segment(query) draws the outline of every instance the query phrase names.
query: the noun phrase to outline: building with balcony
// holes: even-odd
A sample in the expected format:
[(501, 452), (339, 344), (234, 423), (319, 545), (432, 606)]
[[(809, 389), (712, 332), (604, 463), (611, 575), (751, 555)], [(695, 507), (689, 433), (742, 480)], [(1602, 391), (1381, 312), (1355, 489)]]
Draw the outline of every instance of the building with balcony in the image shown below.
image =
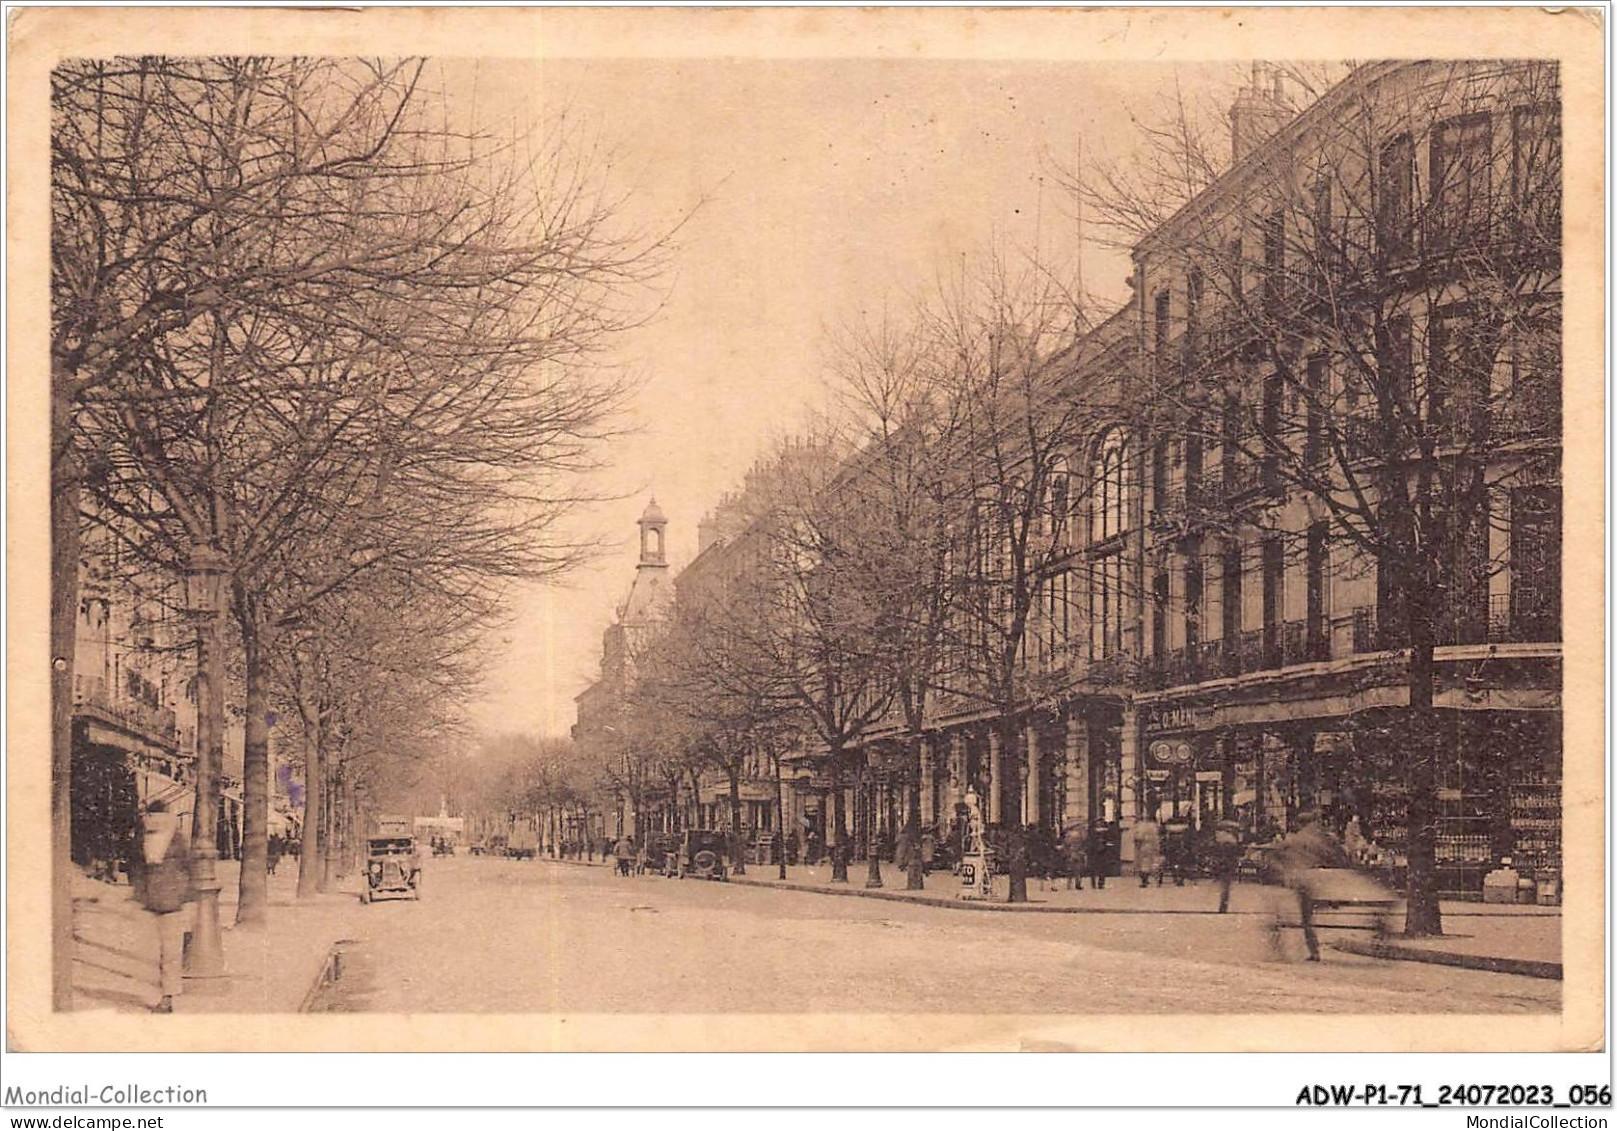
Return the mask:
[(1420, 636), (1433, 644), (1433, 701), (1445, 745), (1439, 769), (1438, 860), (1443, 888), (1470, 892), (1502, 857), (1530, 870), (1559, 872), (1561, 644), (1559, 93), (1553, 64), (1472, 61), (1374, 64), (1357, 69), (1300, 115), (1285, 115), (1280, 76), (1257, 73), (1243, 101), (1272, 104), (1274, 132), (1261, 140), (1238, 131), (1231, 170), (1135, 247), (1140, 387), (1153, 412), (1140, 431), (1140, 498), (1147, 516), (1139, 673), (1131, 698), (1142, 812), (1237, 816), (1253, 829), (1283, 829), (1305, 808), (1341, 826), (1352, 815), (1395, 858), (1404, 851), (1407, 744), (1402, 728)]
[[(180, 816), (187, 834), (194, 804), (197, 722), (194, 648), (184, 619), (181, 581), (128, 556), (117, 536), (104, 525), (88, 527), (82, 540), (79, 611), (75, 645), (72, 736), (73, 859), (111, 879), (119, 861), (127, 860), (141, 806), (161, 798)], [(222, 858), (239, 857), (242, 835), (244, 726), (239, 717), (227, 719), (218, 811), (219, 849)], [(284, 798), (270, 810), (273, 830), (286, 833), (295, 823)]]
[[(1528, 871), (1559, 872), (1561, 621), (1559, 95), (1554, 65), (1473, 60), (1360, 66), (1299, 114), (1288, 104), (1279, 74), (1259, 67), (1233, 110), (1228, 170), (1135, 245), (1134, 299), (1074, 349), (1074, 381), (1115, 390), (1116, 409), (1071, 443), (1070, 566), (1047, 570), (1023, 646), (1030, 692), (1008, 751), (998, 719), (970, 697), (939, 695), (921, 769), (923, 823), (942, 827), (969, 786), (998, 814), (1002, 781), (1020, 780), (1022, 821), (1050, 832), (1103, 819), (1118, 825), (1127, 864), (1130, 825), (1142, 818), (1239, 819), (1252, 836), (1285, 830), (1304, 809), (1339, 825), (1353, 816), (1395, 861), (1404, 851), (1407, 748), (1403, 730), (1419, 631), (1433, 646), (1432, 700), (1444, 744), (1439, 773), (1439, 880), (1446, 891), (1475, 892), (1483, 872), (1506, 856)], [(896, 829), (903, 809), (903, 770), (877, 776), (855, 819)], [(891, 765), (897, 723), (865, 743), (870, 764)]]

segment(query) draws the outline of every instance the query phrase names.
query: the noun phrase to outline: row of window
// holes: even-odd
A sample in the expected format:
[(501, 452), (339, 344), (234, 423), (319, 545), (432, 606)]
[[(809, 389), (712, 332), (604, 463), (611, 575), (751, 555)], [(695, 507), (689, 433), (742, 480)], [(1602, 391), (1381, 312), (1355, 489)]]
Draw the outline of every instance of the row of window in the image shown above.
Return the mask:
[[(1374, 212), (1375, 248), (1387, 263), (1397, 264), (1423, 247), (1433, 253), (1486, 245), (1495, 237), (1531, 229), (1546, 243), (1559, 242), (1561, 182), (1560, 103), (1546, 101), (1509, 110), (1509, 197), (1495, 192), (1494, 113), (1468, 112), (1438, 123), (1429, 137), (1425, 192), (1420, 191), (1415, 137), (1405, 131), (1385, 141), (1378, 151), (1371, 200), (1364, 203), (1359, 186), (1347, 184), (1341, 170), (1321, 170), (1305, 200), (1293, 209), (1279, 205), (1258, 218), (1260, 296), (1266, 309), (1274, 310), (1288, 299), (1288, 266), (1305, 261), (1330, 275), (1351, 258), (1352, 222), (1363, 209)], [(1168, 361), (1181, 323), (1184, 360), (1194, 360), (1203, 346), (1207, 280), (1202, 264), (1191, 264), (1184, 274), (1181, 312), (1176, 316), (1174, 288), (1163, 285), (1150, 296), (1153, 337), (1158, 362)], [(1253, 281), (1244, 241), (1238, 236), (1210, 251), (1228, 305), (1244, 303)]]
[[(1168, 568), (1154, 568), (1147, 573), (1148, 654), (1160, 667), (1174, 656), (1206, 674), (1230, 674), (1222, 656), (1236, 656), (1247, 670), (1332, 657), (1332, 616), (1352, 633), (1352, 651), (1371, 651), (1406, 644), (1403, 596), (1393, 574), (1379, 572), (1375, 606), (1336, 610), (1331, 599), (1332, 543), (1329, 525), (1320, 521), (1295, 538), (1273, 533), (1258, 542), (1255, 557), (1240, 539), (1186, 537), (1177, 548), (1179, 587)], [(1451, 551), (1443, 556), (1441, 588), (1449, 595), (1434, 627), (1440, 645), (1503, 640), (1550, 641), (1560, 638), (1561, 498), (1557, 488), (1521, 487), (1509, 492), (1508, 593), (1490, 593), (1490, 577), (1500, 566), (1489, 559), (1488, 522), (1481, 518), (1453, 537)], [(1035, 663), (1062, 662), (1085, 650), (1092, 661), (1122, 655), (1133, 587), (1124, 548), (1120, 545), (1102, 548), (1080, 572), (1064, 572), (1044, 582), (1028, 648)], [(1300, 553), (1304, 594), (1302, 618), (1287, 619), (1288, 559)], [(1257, 629), (1247, 629), (1248, 574), (1256, 566)], [(1216, 608), (1208, 608), (1209, 580), (1215, 570), (1218, 581)], [(1204, 665), (1208, 648), (1215, 648), (1222, 660), (1216, 665)]]

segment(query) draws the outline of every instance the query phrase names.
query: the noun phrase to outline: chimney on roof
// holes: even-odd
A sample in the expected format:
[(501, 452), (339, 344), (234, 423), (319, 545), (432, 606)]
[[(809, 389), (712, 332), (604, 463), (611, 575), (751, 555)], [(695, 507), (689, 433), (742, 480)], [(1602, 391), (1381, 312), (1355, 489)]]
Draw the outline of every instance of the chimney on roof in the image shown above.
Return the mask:
[(1250, 85), (1240, 90), (1229, 112), (1232, 144), (1232, 163), (1238, 163), (1254, 149), (1274, 134), (1294, 113), (1285, 96), (1282, 73), (1272, 64), (1253, 62)]

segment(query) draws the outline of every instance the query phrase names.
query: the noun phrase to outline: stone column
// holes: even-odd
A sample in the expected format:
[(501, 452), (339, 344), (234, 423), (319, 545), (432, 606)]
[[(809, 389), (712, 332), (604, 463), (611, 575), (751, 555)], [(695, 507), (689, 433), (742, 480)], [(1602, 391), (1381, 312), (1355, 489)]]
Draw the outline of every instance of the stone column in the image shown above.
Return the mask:
[(953, 807), (963, 802), (966, 786), (965, 777), (966, 757), (965, 744), (966, 740), (964, 730), (955, 730), (951, 736), (950, 742), (949, 769), (951, 805), (951, 816), (954, 811)]
[(1142, 797), (1139, 788), (1143, 780), (1143, 752), (1139, 741), (1137, 708), (1130, 702), (1123, 707), (1120, 743), (1119, 819), (1122, 859), (1126, 862), (1133, 863), (1132, 829), (1137, 820)]
[(1087, 725), (1081, 716), (1075, 713), (1067, 715), (1066, 724), (1066, 806), (1063, 818), (1065, 825), (1087, 828), (1090, 821), (1089, 806), (1089, 750)]
[(1035, 723), (1030, 720), (1025, 729), (1026, 761), (1027, 769), (1024, 780), (1024, 822), (1036, 826), (1042, 825), (1042, 815), (1040, 801), (1040, 761), (1041, 755), (1038, 733)]
[(990, 824), (999, 823), (1002, 812), (1002, 800), (1001, 793), (1003, 776), (1001, 737), (997, 727), (990, 730), (988, 738), (989, 743), (988, 771), (990, 776), (988, 800), (988, 811), (985, 815), (985, 823)]

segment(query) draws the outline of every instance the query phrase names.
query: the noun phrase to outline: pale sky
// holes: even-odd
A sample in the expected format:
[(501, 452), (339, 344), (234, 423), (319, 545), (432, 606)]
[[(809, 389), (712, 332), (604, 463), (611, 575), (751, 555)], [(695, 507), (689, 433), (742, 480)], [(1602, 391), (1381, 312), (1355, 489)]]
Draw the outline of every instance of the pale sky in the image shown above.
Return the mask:
[[(1230, 89), (1240, 70), (1232, 66), (948, 61), (699, 59), (453, 63), (444, 72), (456, 90), (474, 83), (480, 116), (497, 107), (519, 117), (565, 104), (615, 149), (614, 181), (634, 193), (634, 208), (648, 224), (667, 226), (706, 199), (676, 239), (668, 304), (654, 323), (621, 343), (623, 359), (645, 378), (632, 410), (639, 434), (614, 446), (606, 489), (627, 496), (586, 516), (591, 528), (622, 539), (622, 548), (558, 587), (535, 587), (518, 594), (515, 626), (489, 639), (498, 656), (476, 718), (485, 728), (565, 734), (574, 720), (573, 698), (598, 672), (600, 636), (627, 590), (637, 554), (635, 521), (653, 494), (669, 517), (668, 547), (675, 569), (695, 555), (697, 521), (742, 475), (757, 455), (825, 399), (821, 365), (824, 331), (863, 309), (899, 306), (965, 255), (999, 237), (1071, 261), (1079, 240), (1072, 207), (1041, 175), (1041, 152), (1072, 165), (1082, 143), (1085, 158), (1126, 157), (1138, 140), (1130, 115), (1152, 120), (1176, 79)], [(1084, 240), (1083, 283), (1104, 315), (1127, 298), (1127, 257)]]

